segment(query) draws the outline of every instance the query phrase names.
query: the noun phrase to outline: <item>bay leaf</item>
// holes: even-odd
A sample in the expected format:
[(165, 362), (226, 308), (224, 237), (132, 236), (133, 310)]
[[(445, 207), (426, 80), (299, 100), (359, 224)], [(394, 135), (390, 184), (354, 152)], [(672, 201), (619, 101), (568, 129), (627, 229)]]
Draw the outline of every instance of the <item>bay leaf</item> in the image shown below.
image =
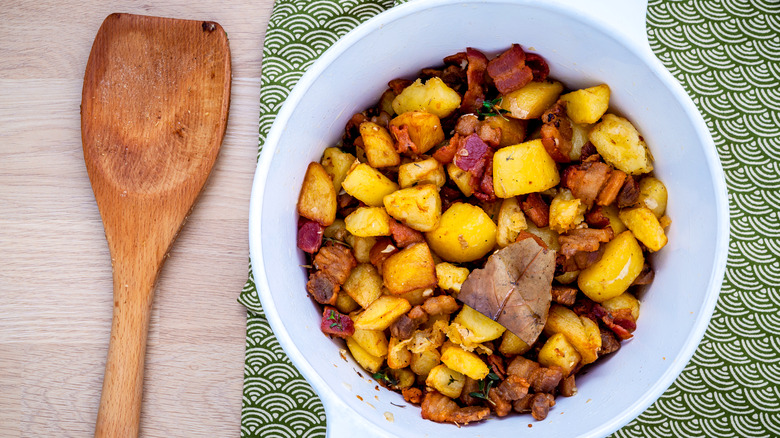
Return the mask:
[(460, 301), (502, 325), (529, 345), (534, 343), (545, 325), (551, 301), (551, 287), (555, 266), (555, 251), (543, 248), (534, 239), (528, 238), (511, 244), (497, 251), (489, 257), (484, 268), (473, 270), (463, 284), (458, 297)]

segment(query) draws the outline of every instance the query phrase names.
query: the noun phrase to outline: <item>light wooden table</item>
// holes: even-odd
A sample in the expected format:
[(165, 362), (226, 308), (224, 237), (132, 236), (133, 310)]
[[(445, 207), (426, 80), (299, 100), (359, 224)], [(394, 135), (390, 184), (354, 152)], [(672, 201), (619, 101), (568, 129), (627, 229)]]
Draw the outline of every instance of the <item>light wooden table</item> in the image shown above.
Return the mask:
[(218, 161), (196, 207), (178, 238), (158, 281), (148, 344), (141, 435), (147, 437), (227, 437), (239, 435), (245, 340), (245, 309), (235, 301), (246, 279), (248, 255), (247, 223), (249, 198), (257, 147), (262, 43), (273, 0), (193, 0), (127, 1), (24, 0), (0, 4), (4, 25), (0, 37), (0, 437), (84, 437), (93, 434), (108, 344), (112, 306), (112, 285), (110, 259), (99, 214), (83, 162), (79, 111), (83, 74), (94, 36), (105, 17), (113, 11), (217, 21), (226, 29), (230, 42), (234, 75), (228, 128)]

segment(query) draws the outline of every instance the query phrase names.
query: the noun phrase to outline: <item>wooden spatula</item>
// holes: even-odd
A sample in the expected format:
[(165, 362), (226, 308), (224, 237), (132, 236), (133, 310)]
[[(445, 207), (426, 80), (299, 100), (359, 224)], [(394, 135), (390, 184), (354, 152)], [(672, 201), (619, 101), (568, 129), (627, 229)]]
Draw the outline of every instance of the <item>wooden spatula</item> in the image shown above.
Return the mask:
[(102, 393), (95, 432), (95, 437), (133, 437), (138, 436), (146, 343), (155, 282), (169, 249), (203, 187), (218, 154), (227, 124), (231, 79), (231, 61), (226, 33), (217, 23), (120, 14), (112, 14), (105, 19), (95, 39), (85, 72), (81, 109), (83, 150), (87, 169), (103, 222), (113, 264), (113, 320)]

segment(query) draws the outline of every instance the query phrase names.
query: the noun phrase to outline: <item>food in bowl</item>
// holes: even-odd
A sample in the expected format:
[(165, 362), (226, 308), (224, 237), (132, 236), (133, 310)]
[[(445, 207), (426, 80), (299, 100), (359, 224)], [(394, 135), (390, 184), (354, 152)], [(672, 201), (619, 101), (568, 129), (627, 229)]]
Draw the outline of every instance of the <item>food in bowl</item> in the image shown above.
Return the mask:
[(665, 185), (652, 175), (652, 154), (632, 122), (610, 111), (608, 85), (566, 91), (565, 85), (548, 77), (549, 70), (543, 57), (514, 45), (493, 59), (473, 48), (445, 58), (443, 67), (423, 69), (415, 80), (394, 79), (374, 106), (351, 117), (341, 143), (325, 150), (320, 161), (308, 165), (298, 200), (298, 247), (312, 257), (306, 291), (323, 307), (321, 331), (344, 340), (354, 360), (384, 386), (401, 392), (406, 401), (421, 405), (422, 418), (461, 425), (514, 412), (529, 412), (537, 421), (546, 418), (558, 395), (571, 396), (576, 393), (575, 375), (620, 347), (620, 342), (631, 338), (639, 315), (639, 302), (633, 292), (654, 279), (646, 255), (663, 249), (670, 220), (664, 215), (667, 196)]

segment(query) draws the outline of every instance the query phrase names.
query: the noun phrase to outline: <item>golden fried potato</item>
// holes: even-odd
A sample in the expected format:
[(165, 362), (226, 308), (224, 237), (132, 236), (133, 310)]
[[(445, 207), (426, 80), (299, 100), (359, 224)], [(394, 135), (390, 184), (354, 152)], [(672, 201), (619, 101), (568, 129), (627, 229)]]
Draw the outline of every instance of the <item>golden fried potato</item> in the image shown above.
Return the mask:
[[(348, 278), (342, 286), (342, 290), (363, 308), (366, 308), (378, 298), (382, 295), (382, 278), (374, 266), (367, 263), (361, 263), (352, 269)], [(338, 294), (340, 296), (345, 294)]]
[(345, 218), (345, 224), (348, 232), (355, 236), (363, 237), (384, 236), (390, 236), (389, 216), (383, 207), (359, 207)]
[(514, 356), (524, 354), (529, 351), (531, 347), (521, 339), (509, 330), (503, 332), (501, 343), (499, 347), (499, 352), (506, 356)]
[(341, 190), (343, 181), (356, 159), (354, 155), (342, 151), (338, 148), (334, 147), (325, 148), (321, 162), (322, 165), (326, 171), (331, 177), (337, 195)]
[(472, 176), (470, 172), (462, 170), (458, 166), (453, 163), (448, 163), (446, 167), (447, 173), (463, 194), (467, 197), (471, 196), (473, 194), (473, 190), (470, 183)]
[(440, 162), (433, 158), (403, 164), (399, 166), (398, 173), (398, 183), (402, 189), (421, 184), (434, 184), (438, 187), (442, 187), (446, 182), (446, 177), (444, 168)]
[(410, 304), (405, 299), (398, 297), (383, 295), (372, 302), (366, 310), (359, 314), (354, 321), (355, 329), (380, 330), (385, 330), (402, 315), (409, 311), (411, 308)]
[(352, 337), (348, 337), (346, 340), (347, 347), (355, 361), (364, 369), (372, 374), (378, 372), (381, 368), (384, 362), (384, 358), (372, 355), (362, 348), (356, 340)]
[(578, 225), (584, 221), (584, 214), (588, 207), (579, 199), (574, 197), (568, 189), (563, 189), (554, 197), (550, 205), (549, 218), (549, 228), (561, 234), (573, 229)]
[(515, 241), (520, 231), (524, 230), (528, 227), (526, 219), (516, 197), (511, 197), (503, 200), (499, 211), (497, 223), (497, 233), (496, 237), (497, 243), (502, 248), (509, 245)]
[(443, 213), (437, 227), (426, 234), (426, 239), (431, 248), (444, 260), (452, 262), (467, 262), (479, 259), (492, 250), (496, 243), (496, 226), (487, 214), (480, 208), (471, 204), (459, 203), (454, 203), (448, 210)]
[(640, 191), (638, 204), (643, 205), (652, 211), (658, 219), (664, 215), (667, 203), (668, 194), (665, 186), (659, 179), (652, 177), (646, 177), (639, 181), (639, 187)]
[(581, 356), (575, 348), (568, 342), (566, 337), (562, 334), (558, 333), (549, 338), (539, 352), (538, 361), (542, 366), (549, 367), (557, 366), (562, 370), (565, 376), (570, 374), (581, 361)]
[(483, 123), (493, 128), (497, 128), (501, 130), (501, 135), (498, 146), (500, 148), (521, 143), (525, 140), (527, 124), (527, 121), (504, 116), (502, 115), (498, 115), (484, 118)]
[(647, 173), (653, 170), (652, 159), (646, 144), (633, 124), (624, 118), (610, 114), (605, 114), (600, 122), (591, 129), (589, 139), (607, 163), (624, 172), (635, 175)]
[(364, 146), (364, 149), (368, 163), (372, 167), (376, 168), (396, 166), (400, 164), (400, 154), (396, 151), (394, 142), (388, 131), (384, 127), (372, 122), (364, 122), (360, 124), (359, 129)]
[(575, 91), (562, 95), (560, 99), (567, 103), (566, 107), (568, 116), (572, 122), (580, 124), (591, 124), (597, 122), (607, 110), (609, 105), (610, 91), (609, 87), (605, 83), (600, 85)]
[(438, 225), (441, 214), (441, 201), (438, 188), (435, 184), (425, 184), (398, 190), (384, 197), (384, 205), (386, 210), (389, 215), (411, 228), (423, 232), (431, 231)]
[(439, 117), (431, 113), (420, 111), (408, 111), (400, 114), (391, 120), (390, 125), (401, 128), (405, 125), (408, 129), (409, 138), (418, 148), (418, 153), (423, 154), (444, 140), (444, 134)]
[(439, 77), (434, 77), (427, 80), (425, 84), (419, 79), (404, 89), (392, 102), (392, 106), (395, 113), (400, 114), (411, 111), (424, 111), (435, 115), (440, 118), (445, 117), (460, 106), (461, 100), (460, 95), (449, 87)]
[(302, 216), (319, 223), (324, 226), (329, 226), (334, 222), (337, 208), (337, 198), (335, 188), (330, 176), (322, 165), (313, 161), (308, 166), (301, 189), (297, 206), (298, 213)]
[(463, 387), (465, 383), (465, 376), (461, 373), (448, 368), (445, 364), (440, 364), (430, 370), (426, 379), (426, 385), (437, 390), (437, 391), (446, 396), (452, 398), (456, 398), (460, 396)]
[(551, 106), (556, 102), (563, 89), (561, 82), (547, 80), (543, 82), (532, 81), (523, 87), (502, 97), (498, 106), (503, 109), (509, 111), (509, 116), (519, 119), (525, 119), (525, 120), (538, 118)]
[(359, 200), (372, 207), (381, 207), (383, 204), (383, 197), (399, 189), (398, 185), (386, 177), (381, 173), (372, 167), (365, 163), (361, 163), (352, 167), (342, 184), (343, 189), (349, 194)]
[(493, 170), (494, 191), (498, 198), (507, 198), (519, 195), (543, 191), (554, 187), (560, 182), (560, 178), (556, 163), (545, 150), (541, 140), (534, 140), (500, 149), (494, 153)]
[(460, 325), (468, 329), (470, 333), (469, 341), (476, 343), (480, 343), (493, 340), (498, 338), (507, 330), (501, 324), (491, 319), (467, 305), (463, 305), (461, 310), (452, 322)]
[(382, 271), (385, 287), (393, 294), (398, 295), (422, 288), (434, 287), (437, 283), (434, 261), (427, 243), (421, 242), (409, 246), (387, 258), (382, 265)]
[(388, 340), (384, 332), (380, 330), (368, 330), (356, 329), (352, 337), (365, 351), (373, 356), (380, 357), (385, 357), (388, 353)]
[(591, 299), (599, 303), (619, 295), (626, 291), (641, 272), (644, 262), (644, 257), (640, 246), (631, 231), (624, 231), (606, 244), (604, 254), (598, 262), (581, 271), (578, 280), (578, 285), (581, 291)]
[(459, 292), (463, 283), (469, 275), (469, 270), (463, 267), (459, 267), (446, 262), (443, 262), (436, 264), (435, 269), (439, 288), (445, 291), (450, 291)]
[(601, 341), (600, 332), (597, 324), (587, 317), (578, 315), (568, 308), (557, 304), (553, 304), (550, 309), (544, 329), (544, 333), (550, 336), (557, 334), (563, 334), (566, 338), (577, 351), (581, 357), (583, 364), (588, 364), (594, 362), (598, 357), (598, 353), (601, 347)]
[(442, 363), (452, 370), (456, 371), (469, 377), (475, 380), (480, 380), (485, 378), (490, 371), (487, 365), (477, 354), (465, 350), (456, 344), (446, 343), (442, 348), (442, 354), (441, 359)]
[(663, 229), (658, 219), (652, 211), (646, 207), (638, 207), (620, 210), (619, 216), (621, 220), (635, 236), (640, 241), (650, 250), (656, 252), (665, 246), (668, 240)]

